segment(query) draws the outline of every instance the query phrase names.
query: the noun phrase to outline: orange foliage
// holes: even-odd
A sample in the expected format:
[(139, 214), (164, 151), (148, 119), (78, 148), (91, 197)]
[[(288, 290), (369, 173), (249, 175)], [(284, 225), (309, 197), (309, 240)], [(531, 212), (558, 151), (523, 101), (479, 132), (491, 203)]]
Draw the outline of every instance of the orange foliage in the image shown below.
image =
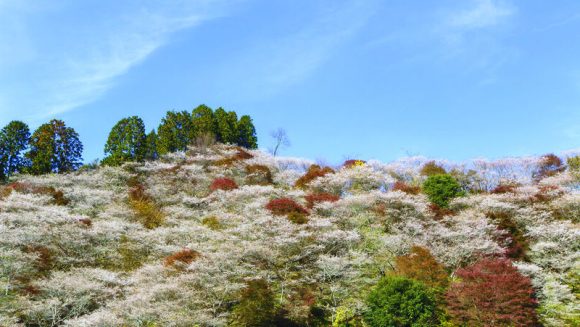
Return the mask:
[(444, 289), (448, 286), (449, 282), (448, 274), (443, 266), (437, 262), (428, 249), (418, 246), (413, 246), (410, 253), (404, 256), (400, 256), (396, 258), (396, 270), (397, 274), (422, 282), (426, 285), (433, 288)]
[(179, 262), (183, 264), (189, 264), (194, 261), (198, 259), (201, 255), (200, 253), (194, 250), (188, 249), (186, 248), (173, 254), (169, 256), (165, 259), (164, 264), (167, 267), (172, 266), (177, 262)]
[(421, 190), (422, 189), (418, 186), (412, 186), (400, 181), (397, 181), (393, 186), (393, 191), (401, 191), (408, 194), (415, 195), (419, 194)]
[(322, 177), (330, 173), (334, 173), (333, 169), (329, 167), (325, 167), (323, 168), (318, 165), (311, 165), (306, 173), (296, 181), (295, 186), (301, 188), (302, 188), (306, 187), (309, 183), (317, 178)]

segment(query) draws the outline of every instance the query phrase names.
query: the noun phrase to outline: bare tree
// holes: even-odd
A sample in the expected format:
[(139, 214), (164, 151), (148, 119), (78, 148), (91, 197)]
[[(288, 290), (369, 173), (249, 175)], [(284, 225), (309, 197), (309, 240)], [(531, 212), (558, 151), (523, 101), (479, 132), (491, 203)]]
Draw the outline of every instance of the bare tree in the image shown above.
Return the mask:
[(274, 139), (275, 143), (273, 147), (270, 148), (270, 152), (271, 152), (273, 156), (276, 156), (281, 148), (285, 148), (290, 146), (290, 141), (287, 134), (286, 130), (282, 128), (278, 128), (270, 133), (270, 136)]

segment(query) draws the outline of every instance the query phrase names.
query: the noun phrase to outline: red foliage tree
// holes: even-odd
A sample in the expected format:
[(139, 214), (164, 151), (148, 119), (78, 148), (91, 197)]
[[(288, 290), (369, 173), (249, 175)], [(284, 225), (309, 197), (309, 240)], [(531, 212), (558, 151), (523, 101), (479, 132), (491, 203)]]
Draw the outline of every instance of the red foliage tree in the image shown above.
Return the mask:
[(510, 261), (505, 259), (484, 259), (469, 267), (459, 269), (456, 274), (460, 281), (451, 285), (446, 295), (449, 312), (456, 324), (468, 326), (537, 326), (537, 319), (535, 309), (537, 303), (533, 296), (533, 291), (530, 279), (520, 274)]
[(310, 210), (311, 209), (313, 208), (315, 204), (323, 202), (334, 202), (339, 201), (340, 197), (336, 195), (328, 193), (317, 193), (315, 194), (310, 194), (305, 197), (305, 198), (307, 202), (307, 206)]
[(266, 205), (266, 209), (270, 210), (272, 214), (281, 216), (285, 215), (296, 214), (300, 214), (307, 215), (308, 211), (294, 200), (289, 198), (281, 198), (277, 199), (273, 199)]
[(419, 194), (421, 190), (419, 186), (412, 186), (400, 181), (397, 181), (393, 186), (393, 191), (401, 191), (408, 194), (415, 195)]
[(306, 173), (297, 180), (295, 184), (296, 187), (302, 188), (306, 187), (309, 183), (317, 178), (322, 177), (330, 173), (334, 173), (333, 169), (329, 167), (321, 167), (318, 165), (311, 165)]
[(237, 183), (233, 180), (228, 178), (215, 178), (210, 187), (211, 192), (219, 190), (229, 191), (230, 190), (237, 189), (238, 187)]

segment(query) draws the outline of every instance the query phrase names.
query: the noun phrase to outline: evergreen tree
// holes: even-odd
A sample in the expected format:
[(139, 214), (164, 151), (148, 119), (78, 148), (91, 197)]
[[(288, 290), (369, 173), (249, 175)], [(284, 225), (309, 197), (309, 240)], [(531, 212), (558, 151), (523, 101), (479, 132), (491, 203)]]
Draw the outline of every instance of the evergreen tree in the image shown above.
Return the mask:
[(217, 140), (222, 143), (237, 144), (238, 140), (237, 119), (237, 115), (234, 111), (227, 112), (221, 107), (216, 110), (214, 114), (217, 127)]
[(67, 127), (63, 121), (59, 120), (51, 120), (50, 122), (42, 125), (34, 132), (30, 140), (30, 150), (27, 154), (28, 159), (30, 159), (30, 166), (29, 171), (33, 174), (41, 174), (54, 172), (57, 173), (64, 173), (76, 170), (81, 164), (83, 147), (78, 134), (73, 128)]
[(242, 116), (237, 124), (238, 137), (237, 144), (243, 147), (251, 149), (256, 149), (258, 146), (257, 141), (256, 130), (253, 124), (251, 117), (247, 115)]
[(195, 132), (193, 136), (198, 137), (210, 134), (217, 136), (217, 126), (213, 111), (210, 107), (202, 104), (193, 110), (192, 118)]
[(168, 111), (166, 115), (163, 119), (158, 129), (157, 149), (159, 154), (162, 155), (168, 153), (179, 151), (185, 151), (192, 142), (194, 137), (195, 131), (191, 115), (186, 111), (177, 112), (173, 111)]
[(22, 170), (25, 165), (25, 160), (23, 156), (23, 152), (27, 147), (30, 137), (29, 127), (24, 123), (20, 121), (12, 121), (0, 131), (0, 181), (4, 180), (13, 174)]
[(156, 134), (155, 130), (151, 130), (151, 131), (146, 137), (146, 144), (145, 159), (148, 160), (155, 160), (159, 157), (157, 148), (158, 138), (157, 134)]
[(142, 161), (145, 157), (146, 146), (145, 137), (145, 128), (142, 119), (136, 116), (121, 119), (115, 126), (114, 126), (109, 134), (107, 142), (104, 151), (107, 157), (101, 162), (105, 165), (117, 166), (128, 161)]

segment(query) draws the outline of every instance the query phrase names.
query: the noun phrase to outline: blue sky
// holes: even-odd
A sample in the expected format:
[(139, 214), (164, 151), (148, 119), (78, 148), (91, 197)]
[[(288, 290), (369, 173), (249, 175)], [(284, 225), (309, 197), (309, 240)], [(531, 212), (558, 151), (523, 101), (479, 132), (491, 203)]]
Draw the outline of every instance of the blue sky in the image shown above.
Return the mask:
[(288, 131), (292, 144), (283, 154), (337, 162), (347, 157), (389, 160), (412, 154), (457, 160), (483, 156), (491, 158), (561, 151), (580, 147), (580, 2), (576, 0), (543, 1), (487, 0), (396, 1), (378, 0), (178, 0), (172, 1), (54, 0), (48, 1), (0, 0), (0, 126), (14, 119), (24, 120), (34, 128), (52, 118), (63, 119), (81, 134), (86, 162), (101, 156), (109, 130), (121, 117), (140, 115), (149, 129), (156, 128), (167, 109), (189, 110), (201, 103), (252, 115), (257, 128), (261, 148), (271, 146), (269, 132), (281, 126)]

